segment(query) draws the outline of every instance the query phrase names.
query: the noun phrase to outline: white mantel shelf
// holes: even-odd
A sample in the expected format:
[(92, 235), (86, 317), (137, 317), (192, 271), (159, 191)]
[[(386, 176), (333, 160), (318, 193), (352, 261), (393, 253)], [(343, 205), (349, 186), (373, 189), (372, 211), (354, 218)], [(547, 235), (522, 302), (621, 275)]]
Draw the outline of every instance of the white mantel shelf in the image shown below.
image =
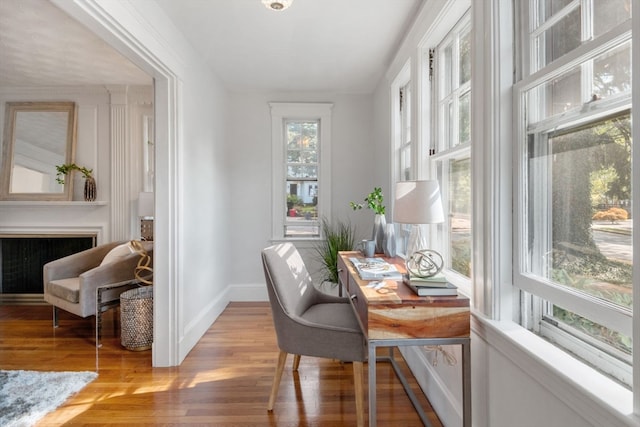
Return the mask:
[(83, 207), (102, 206), (106, 206), (108, 202), (106, 201), (93, 201), (89, 202), (85, 201), (0, 201), (0, 207), (51, 207), (64, 206)]

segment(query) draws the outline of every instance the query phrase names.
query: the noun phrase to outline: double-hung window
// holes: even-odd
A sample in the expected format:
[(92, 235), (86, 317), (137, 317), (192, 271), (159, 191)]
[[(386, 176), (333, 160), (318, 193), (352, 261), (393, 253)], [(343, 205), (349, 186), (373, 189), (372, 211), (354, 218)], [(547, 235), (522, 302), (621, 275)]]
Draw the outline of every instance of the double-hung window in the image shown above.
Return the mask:
[(631, 1), (551, 0), (523, 0), (520, 4), (523, 15), (519, 32), (523, 48), (521, 80), (515, 85), (514, 98), (517, 114), (515, 165), (518, 178), (514, 187), (514, 198), (516, 202), (514, 283), (522, 290), (521, 323), (529, 329), (553, 341), (626, 384), (631, 384), (632, 278), (632, 248), (630, 212), (633, 190), (632, 186), (631, 87)]
[(270, 103), (272, 120), (273, 203), (272, 210), (273, 219), (272, 236), (273, 240), (290, 239), (316, 239), (321, 237), (320, 224), (322, 218), (327, 218), (330, 211), (330, 176), (329, 161), (330, 157), (331, 113), (332, 104), (320, 103)]
[(470, 15), (468, 11), (440, 43), (437, 47), (429, 50), (430, 77), (433, 106), (433, 133), (429, 159), (431, 175), (439, 180), (445, 213), (445, 223), (439, 227), (437, 235), (439, 241), (449, 278), (459, 284), (469, 283), (471, 275), (471, 145), (470, 106), (471, 94)]

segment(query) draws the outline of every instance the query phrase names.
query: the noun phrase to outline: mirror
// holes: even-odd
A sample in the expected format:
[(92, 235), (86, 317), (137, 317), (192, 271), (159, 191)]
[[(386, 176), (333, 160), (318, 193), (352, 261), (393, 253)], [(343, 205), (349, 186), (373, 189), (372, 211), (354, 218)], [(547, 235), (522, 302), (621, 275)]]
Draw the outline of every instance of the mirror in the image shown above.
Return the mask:
[(2, 151), (2, 172), (0, 178), (0, 200), (71, 200), (73, 192), (73, 179), (66, 179), (63, 185), (56, 180), (56, 166), (74, 162), (76, 139), (76, 108), (74, 102), (7, 102), (5, 109), (4, 135)]

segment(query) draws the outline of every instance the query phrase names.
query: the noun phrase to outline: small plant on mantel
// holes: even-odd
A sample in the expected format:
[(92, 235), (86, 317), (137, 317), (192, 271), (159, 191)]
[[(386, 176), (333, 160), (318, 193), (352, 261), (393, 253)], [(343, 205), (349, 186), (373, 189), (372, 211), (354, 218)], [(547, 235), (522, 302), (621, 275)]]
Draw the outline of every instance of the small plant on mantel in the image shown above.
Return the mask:
[(57, 174), (56, 181), (60, 184), (65, 184), (65, 176), (75, 170), (80, 171), (85, 179), (87, 178), (91, 178), (92, 174), (92, 170), (85, 167), (80, 167), (74, 163), (70, 164), (56, 165)]

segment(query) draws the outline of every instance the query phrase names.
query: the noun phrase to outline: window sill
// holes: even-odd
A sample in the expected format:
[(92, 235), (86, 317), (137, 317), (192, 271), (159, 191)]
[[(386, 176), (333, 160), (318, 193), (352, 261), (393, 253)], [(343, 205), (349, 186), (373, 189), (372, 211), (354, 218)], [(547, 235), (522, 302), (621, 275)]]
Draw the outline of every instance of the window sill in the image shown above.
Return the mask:
[(633, 396), (631, 391), (593, 369), (559, 348), (530, 332), (513, 322), (489, 320), (474, 312), (472, 327), (474, 333), (487, 340), (491, 345), (572, 409), (586, 418), (594, 421), (594, 425), (621, 426), (637, 426), (638, 421), (633, 412)]

